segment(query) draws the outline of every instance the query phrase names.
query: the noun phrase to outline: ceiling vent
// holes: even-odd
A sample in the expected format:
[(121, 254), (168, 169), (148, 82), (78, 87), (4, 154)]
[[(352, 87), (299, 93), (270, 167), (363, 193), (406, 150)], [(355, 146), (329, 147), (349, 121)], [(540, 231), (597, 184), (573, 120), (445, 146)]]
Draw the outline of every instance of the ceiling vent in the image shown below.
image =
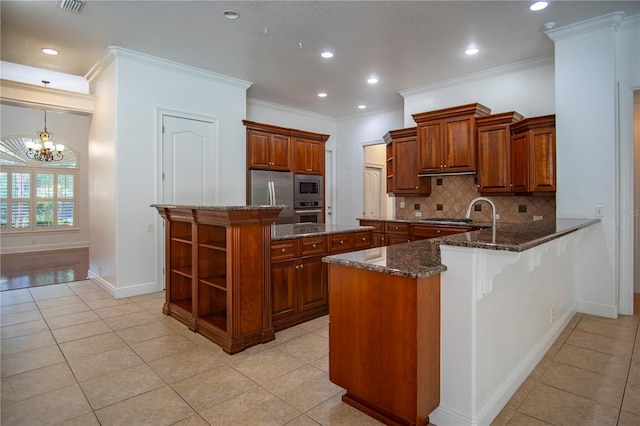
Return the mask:
[(60, 8), (73, 13), (79, 13), (83, 5), (83, 2), (79, 0), (62, 0), (60, 4)]

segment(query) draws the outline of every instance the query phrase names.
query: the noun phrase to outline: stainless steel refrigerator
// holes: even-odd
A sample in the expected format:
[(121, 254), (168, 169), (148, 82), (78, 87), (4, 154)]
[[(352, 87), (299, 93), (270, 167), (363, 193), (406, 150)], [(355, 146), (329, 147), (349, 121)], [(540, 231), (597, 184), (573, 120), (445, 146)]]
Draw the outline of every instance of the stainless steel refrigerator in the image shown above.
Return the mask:
[(293, 210), (294, 180), (294, 175), (289, 172), (275, 172), (255, 170), (250, 170), (249, 194), (250, 198), (248, 202), (252, 205), (283, 205), (288, 206), (283, 209), (275, 223), (277, 224), (292, 224), (294, 220)]

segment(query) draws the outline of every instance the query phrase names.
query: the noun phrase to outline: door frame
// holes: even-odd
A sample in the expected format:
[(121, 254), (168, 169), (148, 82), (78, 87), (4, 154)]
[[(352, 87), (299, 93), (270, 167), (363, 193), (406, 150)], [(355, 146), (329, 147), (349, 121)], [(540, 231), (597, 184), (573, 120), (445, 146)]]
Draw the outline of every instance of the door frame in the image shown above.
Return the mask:
[[(616, 252), (617, 263), (615, 272), (617, 289), (618, 314), (633, 315), (634, 281), (640, 279), (640, 277), (634, 277), (634, 232), (640, 232), (635, 227), (637, 212), (634, 205), (634, 153), (633, 130), (633, 90), (640, 90), (640, 80), (627, 80), (619, 82), (618, 89), (618, 129), (616, 167), (618, 171), (616, 185), (616, 226), (618, 233)], [(640, 193), (640, 188), (635, 189)]]
[[(365, 160), (365, 148), (370, 145), (374, 145), (387, 144), (383, 139), (373, 139), (375, 140), (364, 141), (360, 143), (359, 155), (358, 162), (360, 170), (360, 173), (357, 174), (359, 181), (358, 188), (364, 188), (364, 175), (366, 167)], [(387, 197), (390, 198), (391, 204), (390, 208), (393, 216), (395, 216), (396, 206), (396, 197)], [(360, 201), (360, 205), (358, 211), (363, 213), (364, 209), (364, 196)], [(388, 206), (385, 202), (384, 205), (383, 214), (387, 215), (387, 211)], [(386, 191), (386, 179), (387, 178), (383, 179), (385, 186)], [(383, 173), (383, 177), (386, 176), (386, 169)]]
[[(213, 195), (214, 205), (219, 199), (220, 170), (219, 141), (219, 118), (215, 116), (209, 116), (182, 111), (157, 107), (155, 113), (156, 126), (155, 163), (155, 203), (159, 204), (163, 204), (163, 181), (162, 177), (163, 161), (163, 116), (169, 116), (182, 119), (209, 122), (214, 126), (213, 143)], [(155, 271), (156, 269), (156, 282), (159, 289), (165, 289), (164, 269), (165, 263), (165, 234), (164, 221), (159, 214), (155, 214), (156, 260)]]

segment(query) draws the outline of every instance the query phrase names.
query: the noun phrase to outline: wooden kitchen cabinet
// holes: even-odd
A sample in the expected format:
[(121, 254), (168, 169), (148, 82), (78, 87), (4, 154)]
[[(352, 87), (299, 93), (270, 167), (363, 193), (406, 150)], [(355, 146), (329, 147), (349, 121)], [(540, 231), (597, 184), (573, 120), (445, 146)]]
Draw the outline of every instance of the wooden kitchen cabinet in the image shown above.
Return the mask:
[(452, 235), (472, 231), (477, 229), (471, 226), (450, 226), (440, 225), (418, 224), (411, 224), (411, 229), (412, 241), (442, 237), (448, 235)]
[(394, 196), (429, 196), (431, 192), (431, 180), (427, 177), (418, 177), (417, 150), (417, 143), (416, 128), (399, 129), (391, 131), (384, 135), (384, 139), (387, 145), (387, 193)]
[(404, 243), (411, 242), (410, 227), (408, 223), (394, 222), (385, 222), (385, 233), (387, 245), (403, 244)]
[(371, 247), (381, 247), (386, 245), (385, 230), (385, 223), (381, 221), (367, 220), (359, 220), (360, 226), (370, 226), (374, 228), (372, 235), (372, 242)]
[(490, 114), (490, 108), (477, 103), (454, 107), (411, 115), (417, 125), (417, 173), (422, 174), (434, 174), (472, 172), (477, 172), (476, 118)]
[(294, 152), (294, 173), (298, 174), (319, 175), (324, 175), (325, 153), (324, 145), (325, 141), (321, 140), (316, 140), (299, 137), (295, 137), (293, 142)]
[(247, 128), (247, 164), (250, 169), (255, 169), (285, 171), (291, 171), (290, 146), (290, 140), (289, 136), (264, 130), (260, 130)]
[(271, 242), (271, 282), (272, 322), (276, 332), (328, 313), (328, 293), (326, 273), (326, 265), (322, 261), (327, 249), (325, 236), (298, 238)]
[(556, 189), (556, 153), (555, 130), (555, 114), (543, 116), (526, 118), (511, 126), (511, 162), (513, 191), (517, 193), (526, 192), (542, 194), (554, 193)]
[[(175, 206), (153, 205), (166, 222), (165, 244), (166, 298), (162, 313), (169, 315), (221, 346), (225, 352), (233, 354), (260, 343), (265, 343), (275, 338), (274, 330), (271, 323), (270, 306), (265, 294), (270, 288), (268, 253), (271, 237), (271, 227), (280, 212), (280, 208), (237, 208), (231, 207), (191, 208), (187, 206)], [(244, 262), (240, 253), (255, 253), (252, 262)]]
[(521, 171), (518, 164), (513, 169), (511, 151), (511, 126), (521, 120), (523, 116), (515, 111), (490, 115), (476, 118), (478, 149), (478, 191), (483, 194), (501, 194), (514, 192), (513, 186), (514, 175)]

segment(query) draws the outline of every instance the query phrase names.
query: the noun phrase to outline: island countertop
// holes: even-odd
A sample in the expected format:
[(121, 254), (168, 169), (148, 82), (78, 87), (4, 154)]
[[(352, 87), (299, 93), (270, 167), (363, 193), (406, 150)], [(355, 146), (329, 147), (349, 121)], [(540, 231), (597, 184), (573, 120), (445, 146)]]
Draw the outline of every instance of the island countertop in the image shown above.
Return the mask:
[(272, 241), (309, 237), (313, 236), (328, 235), (342, 233), (347, 233), (369, 231), (373, 230), (374, 228), (370, 226), (350, 226), (344, 225), (316, 224), (311, 223), (307, 224), (282, 224), (272, 225)]
[(329, 256), (322, 258), (324, 262), (379, 272), (392, 275), (414, 278), (422, 278), (447, 270), (446, 265), (441, 264), (440, 252), (439, 247), (443, 245), (521, 252), (561, 237), (570, 233), (600, 222), (600, 219), (585, 219), (559, 218), (553, 221), (537, 221), (532, 223), (510, 224), (500, 224), (495, 229), (489, 228), (420, 241)]
[(324, 262), (346, 266), (408, 278), (424, 278), (445, 271), (447, 267), (441, 264), (438, 246), (429, 240), (421, 240), (415, 242), (374, 248), (342, 254), (323, 257)]
[(257, 205), (233, 206), (198, 205), (187, 205), (165, 204), (151, 204), (150, 207), (154, 207), (158, 209), (174, 209), (197, 210), (229, 211), (244, 210), (252, 211), (253, 210), (282, 210), (288, 206), (282, 205), (269, 206)]

